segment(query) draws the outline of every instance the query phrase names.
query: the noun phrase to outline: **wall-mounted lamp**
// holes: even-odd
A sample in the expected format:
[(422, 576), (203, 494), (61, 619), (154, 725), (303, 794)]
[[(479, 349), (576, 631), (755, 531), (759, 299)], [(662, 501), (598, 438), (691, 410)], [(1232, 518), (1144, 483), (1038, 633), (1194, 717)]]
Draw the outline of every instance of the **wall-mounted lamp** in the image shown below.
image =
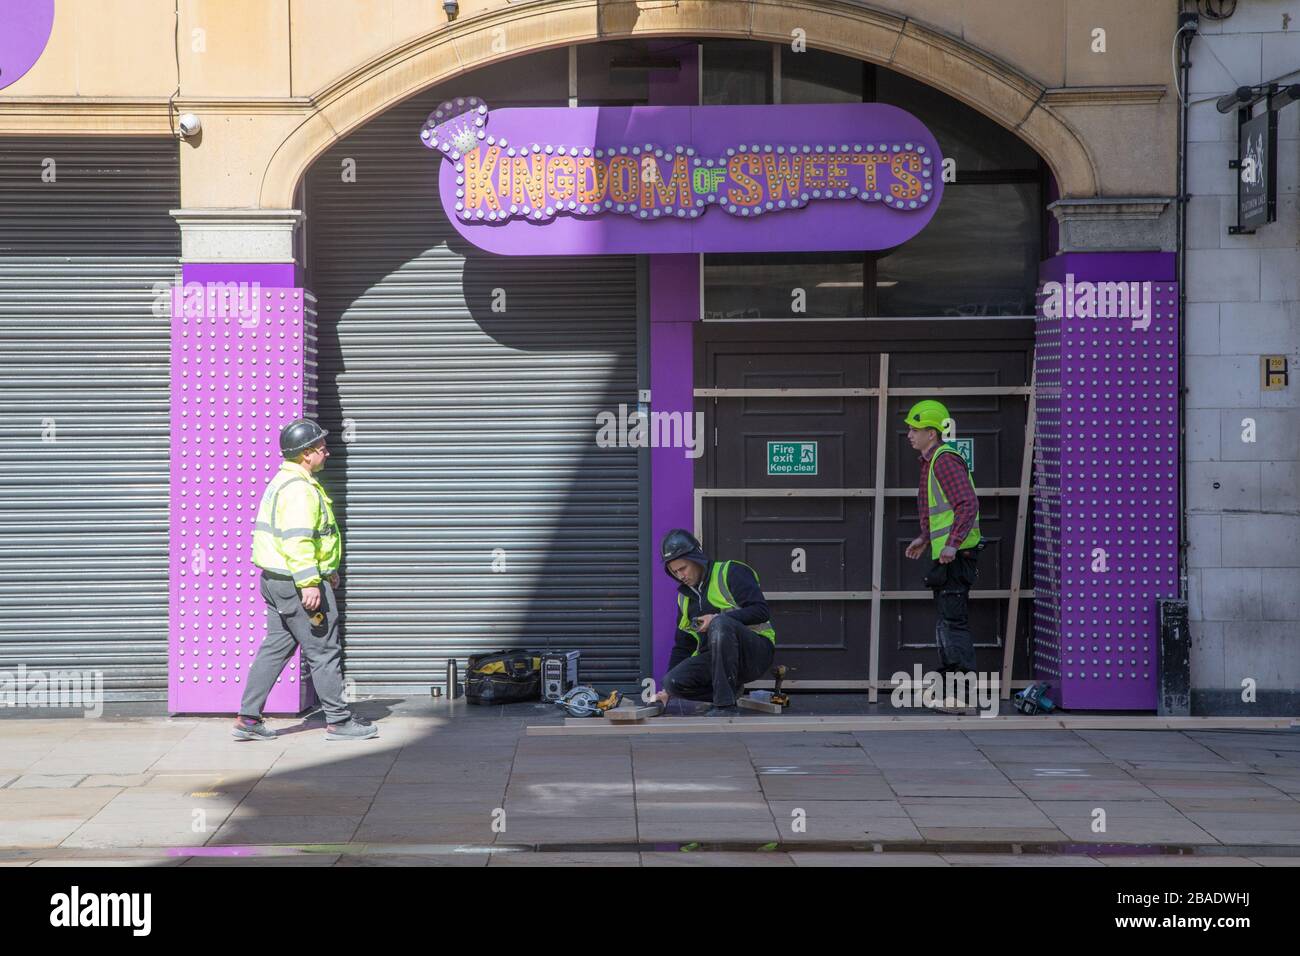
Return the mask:
[(1242, 86), (1216, 100), (1216, 109), (1221, 113), (1229, 113), (1236, 109), (1250, 107), (1267, 97), (1270, 109), (1276, 110), (1300, 99), (1300, 84), (1281, 86), (1273, 83), (1252, 86)]
[(451, 21), (455, 20), (459, 11), (459, 5), (458, 0), (443, 0), (442, 5), (448, 20)]

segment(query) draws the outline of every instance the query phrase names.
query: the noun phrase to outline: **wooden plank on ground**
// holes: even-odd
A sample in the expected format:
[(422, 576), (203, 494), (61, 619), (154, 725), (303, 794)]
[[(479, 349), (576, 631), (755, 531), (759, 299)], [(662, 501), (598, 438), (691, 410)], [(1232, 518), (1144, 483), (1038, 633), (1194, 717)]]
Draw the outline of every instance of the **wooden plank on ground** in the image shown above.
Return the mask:
[[(604, 712), (604, 718), (615, 723), (638, 721), (657, 716), (662, 713), (662, 705), (656, 704), (634, 706), (622, 705)], [(574, 718), (586, 720), (590, 718)]]

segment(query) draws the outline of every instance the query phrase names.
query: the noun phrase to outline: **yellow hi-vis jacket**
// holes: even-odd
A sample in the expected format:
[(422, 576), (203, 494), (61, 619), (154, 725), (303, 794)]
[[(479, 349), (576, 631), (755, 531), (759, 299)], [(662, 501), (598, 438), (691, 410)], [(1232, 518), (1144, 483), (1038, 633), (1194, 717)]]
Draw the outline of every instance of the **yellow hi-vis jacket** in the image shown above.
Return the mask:
[(341, 563), (342, 543), (332, 507), (332, 500), (307, 469), (298, 463), (285, 461), (267, 486), (260, 504), (253, 536), (252, 560), (255, 565), (269, 571), (290, 576), (299, 588), (313, 586), (336, 571)]
[[(955, 521), (955, 510), (945, 494), (934, 467), (940, 454), (962, 455), (955, 447), (942, 442), (934, 451), (929, 463), (928, 486), (928, 520), (932, 559), (938, 561), (943, 550), (949, 543), (949, 533)], [(952, 546), (958, 550), (973, 548), (982, 541), (978, 510), (973, 525), (963, 541)], [(967, 468), (966, 479), (974, 493), (973, 479)]]

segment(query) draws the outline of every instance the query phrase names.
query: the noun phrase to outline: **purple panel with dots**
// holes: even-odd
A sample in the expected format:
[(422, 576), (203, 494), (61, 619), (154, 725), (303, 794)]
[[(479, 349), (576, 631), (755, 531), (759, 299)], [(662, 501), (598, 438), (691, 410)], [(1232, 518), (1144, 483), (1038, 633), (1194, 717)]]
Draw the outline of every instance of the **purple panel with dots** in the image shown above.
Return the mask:
[[(1117, 254), (1091, 253), (1056, 256), (1042, 265), (1037, 311), (1034, 573), (1034, 657), (1036, 678), (1050, 682), (1053, 699), (1073, 710), (1155, 710), (1157, 701), (1158, 659), (1157, 599), (1177, 595), (1178, 551), (1178, 299), (1171, 253)], [(1136, 296), (1124, 305), (1125, 289)]]
[[(315, 335), (308, 295), (301, 288), (265, 286), (229, 265), (223, 275), (200, 282), (187, 272), (185, 286), (174, 290), (172, 299), (170, 521), (169, 710), (174, 713), (236, 713), (250, 666), (265, 635), (266, 608), (259, 592), (259, 571), (250, 561), (252, 530), (263, 489), (280, 464), (277, 433), (285, 422), (309, 412), (313, 392), (306, 357)], [(265, 707), (267, 713), (299, 713), (311, 698), (310, 682), (301, 680), (301, 661), (296, 651), (284, 670)]]

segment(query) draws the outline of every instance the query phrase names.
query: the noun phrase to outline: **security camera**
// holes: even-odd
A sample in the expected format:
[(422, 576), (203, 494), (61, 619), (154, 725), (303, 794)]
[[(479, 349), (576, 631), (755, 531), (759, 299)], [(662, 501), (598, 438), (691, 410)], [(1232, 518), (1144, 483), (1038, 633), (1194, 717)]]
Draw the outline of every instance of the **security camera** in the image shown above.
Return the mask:
[(178, 123), (179, 125), (180, 135), (184, 138), (191, 138), (197, 135), (201, 130), (201, 121), (197, 114), (191, 112), (187, 112), (180, 115)]

